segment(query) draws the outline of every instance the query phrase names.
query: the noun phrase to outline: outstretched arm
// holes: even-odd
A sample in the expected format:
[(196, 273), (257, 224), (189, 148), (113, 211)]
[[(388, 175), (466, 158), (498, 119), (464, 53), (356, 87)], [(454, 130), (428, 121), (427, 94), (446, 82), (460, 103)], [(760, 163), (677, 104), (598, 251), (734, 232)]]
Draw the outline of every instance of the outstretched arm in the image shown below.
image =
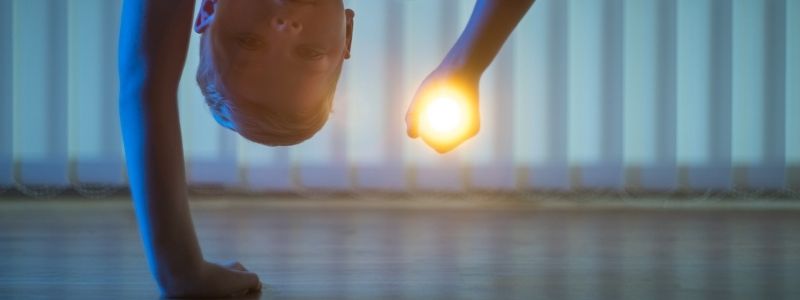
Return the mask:
[(433, 90), (445, 86), (458, 86), (471, 103), (465, 106), (469, 110), (468, 114), (474, 119), (470, 127), (459, 137), (445, 143), (427, 140), (423, 132), (423, 140), (436, 150), (442, 153), (450, 151), (477, 133), (479, 129), (478, 96), (478, 90), (481, 76), (492, 62), (514, 29), (533, 4), (535, 0), (478, 0), (466, 28), (437, 69), (429, 75), (420, 87), (406, 115), (407, 133), (412, 139), (420, 136), (419, 127), (421, 111), (426, 104), (423, 98)]
[(478, 0), (466, 28), (454, 46), (449, 52), (442, 64), (462, 67), (467, 72), (482, 74), (490, 65), (514, 29), (527, 12), (535, 0)]
[(260, 286), (257, 276), (237, 264), (225, 267), (205, 262), (196, 237), (187, 200), (184, 163), (177, 100), (177, 91), (187, 52), (195, 0), (126, 0), (124, 4), (119, 45), (120, 117), (130, 186), (140, 230), (151, 270), (164, 295), (171, 297), (195, 296), (204, 297), (218, 297), (245, 292)]

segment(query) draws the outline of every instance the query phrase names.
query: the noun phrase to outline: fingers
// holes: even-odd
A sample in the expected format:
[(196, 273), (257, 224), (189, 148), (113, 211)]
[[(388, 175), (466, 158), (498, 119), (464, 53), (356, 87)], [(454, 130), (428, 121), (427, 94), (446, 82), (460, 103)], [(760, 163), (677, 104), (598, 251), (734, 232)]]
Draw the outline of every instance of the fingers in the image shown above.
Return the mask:
[(234, 292), (228, 294), (233, 297), (241, 296), (260, 291), (262, 286), (261, 282), (256, 274), (248, 271), (240, 262), (236, 261), (221, 265), (227, 270), (228, 275), (228, 288)]
[(444, 154), (451, 151), (459, 146), (462, 142), (446, 145), (431, 145), (431, 146), (436, 152), (440, 154)]
[(423, 136), (423, 142), (440, 154), (444, 154), (449, 152), (461, 146), (465, 142), (469, 140), (477, 135), (479, 131), (479, 125), (475, 125), (475, 127), (469, 131), (466, 135), (459, 139), (449, 141), (444, 143), (439, 141), (428, 139)]
[(258, 292), (262, 289), (262, 285), (258, 277), (255, 273), (244, 271), (240, 271), (232, 270), (233, 274), (232, 283), (231, 287), (234, 292), (229, 295), (235, 297)]
[(451, 151), (459, 146), (463, 141), (452, 141), (445, 143), (440, 142), (442, 141), (431, 140), (423, 136), (422, 138), (423, 142), (435, 151), (440, 154), (444, 154)]
[(406, 118), (407, 134), (410, 138), (414, 139), (418, 137), (417, 125), (416, 118), (416, 113), (412, 110), (407, 113)]

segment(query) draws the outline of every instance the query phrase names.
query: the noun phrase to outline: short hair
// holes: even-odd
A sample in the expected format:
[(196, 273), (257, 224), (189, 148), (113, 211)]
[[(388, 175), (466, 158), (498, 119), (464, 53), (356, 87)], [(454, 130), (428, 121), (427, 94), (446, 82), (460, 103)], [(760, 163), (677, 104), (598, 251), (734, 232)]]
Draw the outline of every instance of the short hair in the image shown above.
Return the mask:
[(332, 104), (342, 67), (342, 61), (337, 67), (329, 84), (328, 92), (315, 108), (309, 113), (301, 115), (280, 113), (265, 106), (256, 104), (245, 99), (233, 102), (229, 92), (225, 87), (224, 82), (214, 64), (217, 51), (208, 48), (206, 43), (207, 35), (203, 34), (201, 38), (200, 49), (200, 60), (196, 76), (196, 80), (199, 86), (212, 115), (217, 122), (224, 127), (239, 133), (243, 137), (253, 142), (269, 146), (286, 146), (298, 144), (314, 136), (325, 125), (332, 110)]

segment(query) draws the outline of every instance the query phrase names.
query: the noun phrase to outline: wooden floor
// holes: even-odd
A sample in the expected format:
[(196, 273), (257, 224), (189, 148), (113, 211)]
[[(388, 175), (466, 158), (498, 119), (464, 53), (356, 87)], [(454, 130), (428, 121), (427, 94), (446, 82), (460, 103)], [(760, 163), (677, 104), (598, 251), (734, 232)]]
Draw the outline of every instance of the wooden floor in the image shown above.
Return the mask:
[[(796, 205), (674, 205), (670, 204), (638, 205), (636, 201), (616, 205), (552, 204), (490, 199), (463, 202), (403, 196), (396, 199), (297, 199), (270, 201), (236, 197), (198, 200), (192, 203), (196, 225), (206, 255), (213, 260), (237, 259), (259, 274), (268, 287), (255, 298), (266, 299), (800, 299), (800, 208)], [(67, 199), (35, 200), (0, 199), (0, 299), (159, 299), (158, 294), (147, 268), (128, 199)]]

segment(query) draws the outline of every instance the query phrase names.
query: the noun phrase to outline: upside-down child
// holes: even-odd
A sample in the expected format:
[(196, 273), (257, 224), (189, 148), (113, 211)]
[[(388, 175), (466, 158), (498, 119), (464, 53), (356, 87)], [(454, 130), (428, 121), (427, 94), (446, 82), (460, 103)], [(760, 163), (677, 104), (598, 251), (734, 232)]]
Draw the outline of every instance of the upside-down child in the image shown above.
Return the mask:
[[(344, 8), (342, 0), (202, 0), (196, 19), (194, 15), (195, 0), (124, 0), (119, 48), (120, 115), (130, 187), (140, 232), (151, 271), (163, 295), (167, 297), (225, 297), (259, 291), (261, 287), (259, 277), (238, 263), (219, 264), (206, 261), (199, 246), (192, 222), (187, 198), (185, 170), (177, 101), (178, 86), (186, 58), (192, 25), (200, 35), (200, 60), (196, 79), (214, 119), (222, 126), (238, 133), (246, 139), (269, 146), (290, 146), (311, 138), (326, 122), (331, 110), (334, 93), (344, 61), (349, 58), (354, 22), (354, 11)], [(439, 68), (429, 77), (421, 88), (440, 82), (460, 81), (473, 88), (476, 96), (480, 76), (534, 0), (479, 0), (469, 24), (456, 45)], [(417, 135), (413, 104), (408, 113), (409, 136)], [(435, 145), (436, 150), (444, 153), (458, 144)], [(478, 132), (475, 126), (463, 140)]]

